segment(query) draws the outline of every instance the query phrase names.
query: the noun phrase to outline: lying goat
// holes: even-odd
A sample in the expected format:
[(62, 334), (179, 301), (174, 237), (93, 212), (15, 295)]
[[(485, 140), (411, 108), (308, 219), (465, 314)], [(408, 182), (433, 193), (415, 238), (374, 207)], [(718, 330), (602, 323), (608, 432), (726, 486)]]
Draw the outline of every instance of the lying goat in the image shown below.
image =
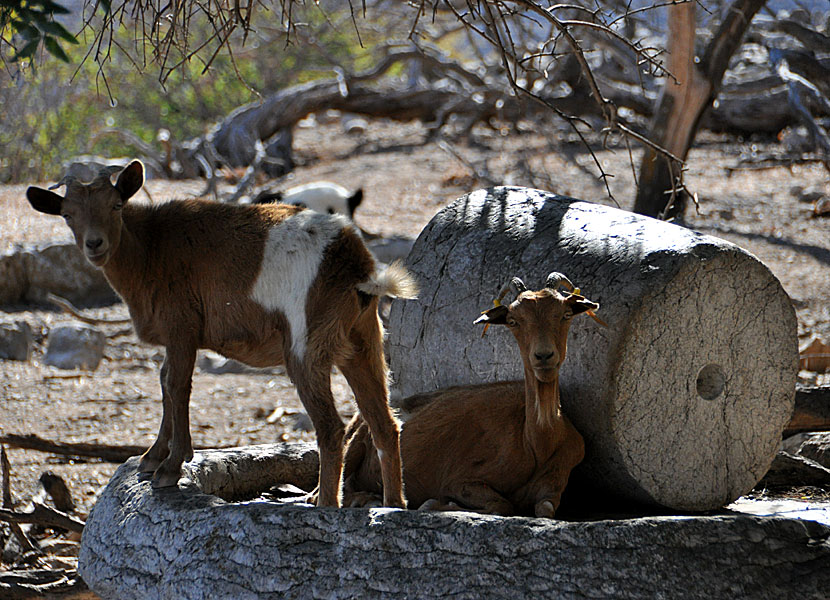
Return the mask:
[(280, 192), (267, 192), (256, 197), (253, 203), (258, 204), (277, 202), (299, 206), (323, 213), (330, 214), (340, 214), (348, 217), (353, 220), (355, 211), (363, 200), (363, 188), (351, 192), (336, 183), (321, 181), (299, 185)]
[[(495, 307), (482, 314), (475, 323), (506, 325), (517, 340), (524, 365), (525, 381), (456, 387), (411, 397), (403, 401), (403, 408), (413, 412), (403, 425), (400, 438), (406, 491), (410, 506), (431, 509), (463, 508), (501, 515), (524, 514), (553, 518), (571, 471), (584, 457), (583, 439), (560, 409), (559, 370), (565, 358), (567, 337), (572, 317), (586, 311), (592, 316), (598, 305), (581, 296), (566, 277), (558, 273), (549, 274), (544, 290), (528, 292), (520, 279), (515, 278), (503, 290)], [(379, 456), (365, 423), (357, 415), (348, 428), (344, 504), (361, 505), (371, 503), (383, 487), (379, 472)], [(519, 296), (508, 306), (499, 304), (510, 288)], [(569, 293), (557, 291), (563, 285)]]
[(167, 348), (161, 371), (163, 415), (157, 440), (142, 457), (139, 470), (151, 474), (154, 488), (176, 485), (182, 463), (193, 458), (188, 411), (192, 374), (198, 348), (206, 348), (256, 367), (284, 364), (317, 431), (320, 460), (318, 505), (338, 506), (341, 485), (344, 427), (336, 410), (330, 387), (331, 366), (336, 365), (346, 377), (383, 457), (384, 502), (391, 506), (403, 506), (397, 424), (388, 408), (387, 375), (377, 308), (379, 295), (414, 296), (415, 284), (404, 268), (395, 265), (381, 272), (348, 218), (282, 205), (228, 205), (196, 200), (176, 201), (153, 206), (127, 202), (144, 184), (144, 167), (135, 160), (121, 171), (114, 187), (107, 171), (86, 185), (70, 177), (57, 185), (66, 184), (66, 197), (32, 186), (27, 191), (28, 201), (39, 212), (63, 216), (87, 260), (100, 268), (128, 306), (139, 339)]

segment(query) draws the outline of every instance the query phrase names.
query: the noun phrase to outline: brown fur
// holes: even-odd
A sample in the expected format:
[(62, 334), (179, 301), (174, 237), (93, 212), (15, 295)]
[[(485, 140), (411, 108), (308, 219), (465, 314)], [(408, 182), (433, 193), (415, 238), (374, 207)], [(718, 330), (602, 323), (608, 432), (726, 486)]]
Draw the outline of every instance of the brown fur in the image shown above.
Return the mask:
[[(558, 379), (560, 367), (565, 358), (567, 334), (573, 314), (598, 307), (582, 298), (545, 289), (538, 292), (525, 292), (508, 308), (492, 309), (480, 320), (509, 326), (519, 345), (525, 372), (525, 381), (455, 387), (404, 399), (403, 409), (413, 411), (402, 427), (400, 439), (405, 485), (410, 506), (434, 509), (464, 508), (480, 512), (506, 515), (519, 514), (553, 517), (571, 471), (584, 457), (583, 439), (560, 409)], [(353, 505), (368, 504), (381, 489), (377, 454), (370, 433), (357, 415), (349, 425), (345, 463), (345, 503)]]
[[(376, 277), (374, 260), (353, 227), (345, 227), (324, 252), (322, 263), (306, 299), (307, 349), (302, 360), (292, 354), (287, 319), (278, 311), (268, 311), (249, 297), (259, 272), (269, 228), (303, 209), (284, 205), (229, 205), (193, 200), (173, 202), (151, 207), (126, 203), (143, 183), (143, 167), (136, 160), (123, 171), (114, 187), (103, 177), (88, 185), (69, 182), (65, 198), (38, 188), (29, 188), (27, 195), (33, 207), (41, 212), (64, 215), (82, 252), (99, 267), (128, 306), (137, 334), (143, 341), (167, 348), (161, 372), (163, 415), (157, 440), (141, 459), (141, 471), (152, 472), (154, 487), (176, 485), (183, 462), (192, 459), (188, 407), (197, 348), (207, 348), (256, 367), (284, 364), (317, 431), (321, 460), (318, 505), (338, 506), (340, 501), (343, 425), (335, 409), (330, 387), (331, 366), (342, 368), (375, 435), (390, 454), (384, 465), (385, 502), (392, 506), (403, 506), (397, 424), (389, 411), (381, 328), (377, 316), (377, 298), (356, 289)], [(404, 276), (390, 278), (385, 293), (404, 290), (409, 282)]]

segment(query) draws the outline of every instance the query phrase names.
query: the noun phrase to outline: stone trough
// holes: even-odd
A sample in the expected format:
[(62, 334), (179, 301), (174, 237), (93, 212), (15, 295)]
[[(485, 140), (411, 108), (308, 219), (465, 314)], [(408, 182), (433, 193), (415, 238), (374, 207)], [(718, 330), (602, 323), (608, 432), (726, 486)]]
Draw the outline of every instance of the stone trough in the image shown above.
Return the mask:
[(178, 489), (153, 490), (148, 480), (138, 477), (136, 457), (119, 467), (86, 521), (78, 570), (89, 587), (104, 600), (342, 598), (529, 598), (533, 597), (696, 598), (821, 598), (830, 587), (830, 527), (816, 522), (734, 514), (710, 516), (667, 516), (579, 522), (381, 509), (322, 509), (263, 500), (230, 500), (235, 497), (252, 498), (278, 480), (307, 486), (316, 480), (316, 453), (310, 444), (282, 444), (197, 453)]
[(747, 493), (767, 471), (780, 444), (782, 429), (792, 415), (798, 359), (796, 317), (788, 297), (773, 274), (752, 255), (725, 241), (625, 211), (524, 188), (503, 187), (469, 193), (438, 213), (419, 236), (406, 262), (422, 287), (418, 300), (394, 303), (390, 314), (388, 347), (396, 394), (405, 396), (455, 385), (523, 379), (522, 365), (516, 345), (506, 328), (492, 326), (485, 337), (472, 323), (513, 276), (520, 276), (530, 289), (539, 289), (550, 271), (561, 271), (592, 300), (599, 302), (608, 329), (587, 318), (575, 319), (570, 331), (568, 356), (561, 373), (563, 409), (586, 439), (586, 458), (574, 477), (617, 495), (678, 510), (702, 511), (718, 508)]

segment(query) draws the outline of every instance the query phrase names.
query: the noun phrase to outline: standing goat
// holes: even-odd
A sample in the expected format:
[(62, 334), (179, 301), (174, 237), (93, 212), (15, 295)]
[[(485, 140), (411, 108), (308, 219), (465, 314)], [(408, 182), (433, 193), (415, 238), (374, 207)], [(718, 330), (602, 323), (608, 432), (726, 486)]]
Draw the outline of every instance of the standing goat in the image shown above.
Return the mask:
[(157, 440), (141, 458), (140, 471), (151, 474), (154, 488), (177, 485), (182, 463), (193, 458), (188, 407), (197, 348), (206, 348), (256, 367), (284, 364), (317, 431), (320, 460), (318, 506), (339, 506), (342, 471), (344, 425), (336, 411), (330, 387), (331, 365), (337, 365), (354, 391), (357, 403), (383, 455), (384, 504), (403, 506), (398, 428), (388, 406), (387, 377), (377, 305), (381, 294), (412, 297), (416, 286), (404, 268), (394, 265), (381, 272), (348, 219), (284, 205), (227, 205), (197, 200), (175, 201), (151, 207), (127, 201), (144, 185), (144, 167), (135, 160), (121, 171), (113, 187), (108, 170), (88, 184), (65, 178), (66, 196), (32, 186), (27, 191), (28, 201), (39, 212), (63, 216), (87, 260), (100, 268), (128, 306), (139, 339), (166, 347), (166, 356), (161, 369), (163, 416)]
[[(523, 514), (553, 518), (571, 471), (584, 458), (584, 440), (560, 409), (559, 370), (565, 358), (568, 331), (572, 317), (585, 311), (592, 315), (598, 305), (582, 297), (566, 277), (558, 273), (549, 274), (544, 290), (528, 291), (520, 279), (515, 278), (502, 290), (495, 307), (485, 312), (474, 323), (506, 325), (517, 340), (524, 366), (525, 381), (455, 387), (404, 399), (402, 408), (412, 412), (402, 427), (400, 439), (405, 485), (410, 506), (439, 510), (461, 506), (479, 512), (504, 515)], [(345, 503), (355, 505), (370, 503), (382, 489), (378, 456), (365, 423), (357, 415), (348, 428), (345, 466)], [(511, 288), (518, 298), (507, 307), (499, 303)], [(559, 287), (564, 286), (569, 292), (560, 294)]]

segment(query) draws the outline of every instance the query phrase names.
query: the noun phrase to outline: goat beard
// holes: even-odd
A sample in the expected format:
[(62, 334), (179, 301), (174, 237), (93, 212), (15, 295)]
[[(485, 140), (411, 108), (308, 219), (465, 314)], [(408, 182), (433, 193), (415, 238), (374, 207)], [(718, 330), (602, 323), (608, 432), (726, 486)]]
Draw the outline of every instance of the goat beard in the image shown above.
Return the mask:
[(535, 395), (535, 406), (537, 422), (538, 426), (551, 426), (559, 413), (559, 399), (558, 368), (550, 370), (555, 373), (551, 381), (547, 376), (543, 379), (537, 377), (535, 381), (534, 391)]

